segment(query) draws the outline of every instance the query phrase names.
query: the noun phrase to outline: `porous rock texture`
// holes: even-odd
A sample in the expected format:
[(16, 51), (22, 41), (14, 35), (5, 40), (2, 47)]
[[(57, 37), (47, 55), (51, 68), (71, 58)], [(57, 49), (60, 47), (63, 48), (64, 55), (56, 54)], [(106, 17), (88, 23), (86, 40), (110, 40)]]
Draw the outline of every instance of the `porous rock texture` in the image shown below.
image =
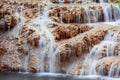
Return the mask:
[[(106, 45), (115, 47), (113, 55), (118, 56), (119, 54), (119, 41), (120, 29), (118, 26), (114, 26), (106, 24), (79, 24), (81, 23), (94, 22), (101, 21), (99, 22), (105, 21), (103, 17), (105, 16), (103, 13), (102, 6), (108, 6), (112, 8), (113, 10), (113, 8), (112, 4), (96, 5), (91, 5), (87, 3), (85, 3), (90, 11), (91, 15), (86, 14), (85, 11), (84, 6), (79, 4), (75, 5), (64, 4), (61, 6), (55, 4), (51, 6), (47, 4), (47, 0), (43, 1), (44, 0), (33, 2), (11, 1), (7, 1), (3, 0), (0, 4), (0, 71), (21, 71), (36, 72), (41, 72), (41, 68), (42, 64), (44, 68), (45, 70), (43, 71), (50, 71), (49, 69), (50, 65), (49, 60), (49, 49), (52, 47), (48, 45), (51, 44), (50, 39), (48, 39), (50, 34), (52, 34), (52, 38), (55, 42), (55, 46), (53, 50), (56, 48), (59, 49), (57, 53), (51, 53), (54, 54), (52, 55), (57, 54), (54, 67), (55, 67), (55, 72), (62, 72), (71, 74), (75, 75), (79, 75), (83, 65), (88, 53), (89, 53), (95, 46), (96, 52), (100, 45), (101, 49), (101, 54), (96, 58), (101, 62), (96, 65), (96, 71), (101, 75), (100, 73), (99, 73), (98, 69), (100, 65), (105, 64), (105, 66), (103, 66), (108, 68), (104, 68), (104, 72), (105, 71), (103, 75), (109, 74), (108, 73), (109, 68), (110, 70), (111, 63), (117, 62), (118, 63), (120, 62), (119, 58), (107, 59), (104, 63), (103, 59), (107, 56)], [(114, 43), (108, 42), (104, 43), (100, 42), (105, 39), (105, 38), (109, 32), (113, 32), (114, 33), (119, 32), (117, 36), (118, 40)], [(44, 8), (47, 8), (46, 7), (50, 10), (46, 16), (51, 20), (45, 29), (44, 28), (47, 23), (43, 23), (41, 19), (45, 19), (41, 17), (38, 17), (44, 15)], [(45, 61), (44, 66), (41, 62), (43, 57)], [(59, 1), (57, 0), (51, 0), (51, 1), (56, 3)], [(112, 20), (114, 20), (114, 13), (113, 11)], [(63, 0), (67, 3), (69, 3), (69, 0)], [(73, 2), (77, 1), (79, 2), (82, 0), (73, 0)], [(88, 18), (90, 15), (91, 17), (89, 21)], [(46, 56), (41, 56), (44, 54), (48, 56)], [(115, 34), (111, 34), (112, 37)], [(36, 18), (38, 22), (35, 21)], [(99, 15), (101, 16), (96, 16)], [(43, 43), (45, 44), (40, 44)]]
[[(103, 7), (107, 8), (105, 7), (107, 7), (111, 9), (110, 13), (107, 14), (111, 15), (111, 18), (109, 19), (114, 20), (115, 18), (114, 8), (112, 3), (108, 4), (105, 3), (101, 4), (97, 3), (93, 3), (89, 4), (85, 3), (86, 4), (80, 4), (82, 5), (76, 4), (77, 5), (72, 4), (68, 4), (58, 5), (50, 6), (50, 10), (49, 15), (54, 21), (58, 22), (67, 23), (88, 23), (92, 22), (90, 23), (99, 22), (103, 22), (105, 21), (104, 16), (105, 18)], [(112, 14), (112, 15), (110, 14), (111, 12)], [(56, 20), (53, 19), (58, 19)]]
[[(85, 1), (81, 0), (62, 0), (64, 1), (56, 0), (50, 0), (54, 3), (62, 3), (60, 2), (65, 3), (83, 3), (88, 2), (86, 3), (95, 2), (93, 1), (98, 2), (100, 1), (98, 0), (83, 0)], [(106, 0), (106, 2), (109, 2), (113, 0), (111, 0)]]
[[(116, 75), (116, 72), (120, 70), (118, 68), (120, 64), (120, 58), (118, 57), (112, 57), (110, 58), (103, 58), (103, 59), (98, 61), (96, 65), (96, 69), (98, 73), (96, 74), (104, 75), (117, 76), (118, 75), (119, 76), (120, 75), (118, 72)], [(108, 73), (111, 71), (110, 70), (112, 70), (113, 74), (112, 74)]]
[(15, 15), (14, 10), (10, 4), (2, 3), (0, 3), (0, 30), (5, 30), (12, 29), (17, 23), (16, 17), (14, 15), (14, 13)]

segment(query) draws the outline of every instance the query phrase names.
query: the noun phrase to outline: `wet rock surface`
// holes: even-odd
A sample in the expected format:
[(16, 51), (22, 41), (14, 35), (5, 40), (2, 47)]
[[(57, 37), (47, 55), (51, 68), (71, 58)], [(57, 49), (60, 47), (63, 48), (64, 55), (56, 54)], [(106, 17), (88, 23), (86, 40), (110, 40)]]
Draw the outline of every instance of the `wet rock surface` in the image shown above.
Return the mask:
[(1, 1), (0, 6), (0, 29), (3, 30), (8, 30), (13, 28), (17, 23), (17, 19), (14, 12), (15, 12), (15, 11), (10, 4), (6, 3), (2, 3)]
[(105, 10), (105, 8), (109, 10), (107, 11), (111, 13), (107, 13), (108, 15), (111, 15), (111, 17), (109, 16), (108, 17), (110, 21), (114, 21), (115, 19), (114, 13), (115, 14), (116, 14), (113, 9), (114, 9), (113, 4), (105, 4), (107, 3), (100, 4), (96, 3), (92, 3), (92, 5), (88, 4), (87, 3), (85, 7), (84, 3), (82, 6), (82, 3), (79, 7), (79, 4), (73, 5), (75, 4), (65, 4), (58, 6), (58, 5), (50, 7), (50, 10), (49, 15), (52, 19), (53, 15), (55, 18), (56, 16), (58, 20), (62, 23), (91, 23), (98, 22), (102, 22), (106, 21), (105, 12), (106, 14)]
[[(0, 4), (0, 71), (3, 72), (7, 71), (18, 72), (30, 72), (34, 73), (41, 72), (53, 72), (66, 73), (74, 75), (81, 75), (82, 72), (85, 75), (90, 74), (90, 69), (94, 68), (97, 74), (102, 75), (106, 75), (112, 77), (115, 75), (118, 77), (119, 75), (119, 69), (117, 73), (110, 73), (110, 69), (116, 71), (120, 65), (119, 64), (120, 61), (118, 55), (119, 57), (120, 45), (119, 47), (120, 34), (120, 30), (119, 26), (115, 26), (103, 23), (97, 24), (93, 22), (114, 21), (119, 18), (119, 14), (118, 10), (119, 8), (112, 3), (108, 4), (108, 3), (101, 4), (97, 3), (93, 3), (89, 4), (89, 1), (84, 5), (78, 3), (82, 3), (82, 0), (64, 0), (62, 5), (57, 5), (59, 0), (51, 0), (51, 2), (44, 0), (34, 1), (30, 2), (14, 1), (7, 1), (3, 0)], [(91, 68), (91, 66), (96, 60), (99, 62)], [(72, 4), (72, 3), (76, 2), (76, 5)], [(108, 13), (105, 14), (106, 9)], [(83, 23), (89, 23), (87, 24), (81, 24)], [(69, 3), (65, 5), (64, 3)], [(100, 2), (98, 1), (96, 0), (96, 2)], [(99, 71), (103, 70), (103, 72)]]
[[(99, 63), (96, 64), (96, 68), (97, 74), (104, 75), (108, 75), (112, 77), (112, 76), (116, 77), (120, 75), (119, 72), (119, 68), (120, 62), (119, 57), (112, 57), (110, 58), (105, 58), (97, 62)], [(111, 71), (112, 71), (112, 72), (111, 73)]]
[[(51, 2), (56, 3), (88, 3), (95, 2), (99, 3), (101, 1), (97, 0), (83, 0), (85, 1), (81, 0), (62, 0), (64, 1), (60, 0), (51, 0)], [(105, 0), (105, 2), (111, 2), (113, 0)]]
[(81, 25), (75, 24), (76, 25), (69, 24), (67, 25), (62, 25), (56, 28), (53, 32), (53, 33), (55, 36), (55, 38), (56, 40), (67, 39), (74, 37), (80, 34), (90, 30), (91, 28), (92, 30), (92, 26), (85, 25)]

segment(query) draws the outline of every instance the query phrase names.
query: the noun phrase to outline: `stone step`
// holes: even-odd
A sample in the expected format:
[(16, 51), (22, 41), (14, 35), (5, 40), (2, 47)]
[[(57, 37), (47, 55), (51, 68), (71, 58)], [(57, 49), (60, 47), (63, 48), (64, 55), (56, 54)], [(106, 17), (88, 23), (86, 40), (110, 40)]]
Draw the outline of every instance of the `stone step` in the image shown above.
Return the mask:
[(120, 75), (120, 69), (119, 71), (120, 65), (120, 58), (118, 57), (107, 57), (102, 59), (98, 61), (97, 62), (95, 67), (96, 71), (96, 72), (98, 75), (102, 75), (112, 77), (119, 77)]
[[(90, 69), (91, 70), (89, 66), (88, 68), (88, 65), (91, 66), (91, 63), (95, 61), (93, 60), (98, 60), (98, 62), (95, 67), (91, 67), (94, 68), (96, 67), (97, 71), (98, 74), (100, 75), (104, 75), (106, 74), (102, 74), (98, 71), (101, 71), (102, 67), (98, 67), (102, 65), (104, 65), (105, 66), (107, 66), (107, 62), (106, 59), (105, 61), (101, 61), (105, 59), (104, 58), (109, 57), (117, 56), (116, 57), (120, 54), (120, 44), (118, 43), (119, 39), (119, 33), (117, 36), (116, 42), (108, 41), (101, 42), (104, 41), (99, 39), (105, 39), (109, 33), (109, 30), (118, 31), (120, 34), (119, 28), (117, 28), (113, 27), (113, 28), (109, 28), (107, 33), (104, 32), (103, 28), (99, 29), (101, 28), (93, 29), (88, 31), (89, 34), (87, 34), (87, 31), (86, 33), (88, 36), (86, 38), (82, 38), (85, 34), (81, 34), (81, 39), (80, 38), (78, 42), (75, 38), (77, 37), (73, 37), (76, 41), (75, 43), (74, 40), (70, 39), (72, 40), (71, 42), (67, 41), (66, 42), (64, 41), (67, 45), (66, 47), (62, 46), (62, 48), (66, 48), (65, 50), (61, 52), (62, 57), (60, 58), (65, 59), (64, 62), (63, 63), (64, 65), (70, 62), (72, 63), (72, 60), (74, 64), (76, 63), (79, 65), (74, 65), (73, 64), (73, 69), (75, 70), (69, 69), (67, 70), (71, 70), (67, 72), (71, 74), (75, 74), (79, 75), (82, 72), (82, 68), (80, 67), (86, 68), (83, 71), (84, 71), (84, 75), (87, 74), (85, 75), (89, 74)], [(81, 49), (85, 49), (88, 50), (87, 48), (91, 47), (89, 46), (93, 46), (93, 48), (89, 50), (92, 52), (89, 52), (89, 55), (86, 59), (85, 57), (85, 63), (87, 60), (86, 66), (81, 62), (84, 61), (83, 57), (87, 55), (88, 54), (84, 54), (84, 50)], [(97, 26), (106, 28), (108, 26), (110, 27), (110, 25), (98, 25), (94, 25), (94, 27), (98, 27)], [(84, 45), (80, 46), (76, 46), (74, 45), (78, 45), (82, 44), (84, 43)], [(77, 62), (80, 59), (81, 63), (77, 63)], [(89, 43), (85, 43), (86, 40)], [(114, 35), (116, 34), (111, 34), (111, 36)], [(109, 64), (109, 68), (111, 65), (112, 64)], [(105, 65), (104, 64), (104, 63), (106, 60), (106, 62)], [(87, 47), (85, 47), (86, 44), (87, 44)], [(58, 44), (64, 43), (62, 42)], [(76, 55), (76, 57), (72, 57), (74, 56)], [(65, 61), (69, 61), (67, 63)], [(83, 46), (84, 46), (84, 48), (82, 48)], [(67, 55), (68, 55), (70, 56), (68, 57)], [(110, 59), (112, 60), (113, 59), (109, 58)], [(103, 36), (100, 35), (102, 34)], [(93, 43), (96, 42), (98, 43)], [(76, 44), (71, 44), (74, 43)], [(75, 52), (70, 52), (73, 51)], [(77, 58), (78, 57), (79, 57), (81, 58)], [(114, 62), (110, 62), (113, 63), (114, 63)], [(91, 41), (90, 39), (91, 37)], [(79, 47), (77, 48), (75, 47)], [(67, 52), (68, 49), (68, 53)], [(66, 55), (67, 57), (65, 57)], [(93, 45), (90, 45), (91, 44)], [(78, 51), (75, 51), (76, 50)], [(74, 61), (75, 59), (75, 62)]]
[[(79, 34), (71, 38), (66, 39), (58, 41), (57, 44), (60, 50), (60, 55), (59, 53), (60, 57), (60, 62), (58, 69), (59, 67), (61, 68), (65, 69), (62, 71), (67, 70), (67, 68), (70, 62), (72, 62), (70, 63), (74, 62), (74, 60), (83, 58), (85, 57), (87, 52), (89, 52), (90, 48), (99, 43), (102, 41), (107, 33), (107, 31), (111, 28), (113, 28), (113, 26), (107, 25), (100, 25), (96, 24), (98, 25), (94, 24), (96, 25), (91, 25), (93, 28), (94, 26), (94, 28), (81, 34)], [(61, 64), (63, 65), (60, 67), (60, 64)], [(73, 31), (75, 30), (70, 30)], [(85, 26), (84, 24), (83, 26)], [(89, 24), (88, 26), (90, 26)], [(63, 69), (59, 69), (61, 70)]]
[(93, 57), (93, 55), (95, 59), (101, 59), (105, 57), (116, 56), (120, 55), (120, 46), (119, 42), (120, 38), (120, 31), (116, 30), (118, 29), (116, 28), (117, 29), (109, 30), (103, 41), (99, 44), (93, 47), (90, 53), (90, 57)]
[(49, 16), (51, 19), (60, 23), (87, 23), (102, 22), (107, 22), (114, 21), (120, 18), (120, 11), (119, 7), (114, 4), (110, 4), (106, 3), (102, 4), (97, 3), (93, 3), (91, 4), (79, 4), (73, 5), (75, 4), (69, 4), (57, 5), (51, 6), (49, 7), (50, 11), (49, 12)]
[(56, 3), (89, 3), (93, 2), (100, 3), (107, 2), (111, 2), (113, 0), (50, 0), (51, 2)]

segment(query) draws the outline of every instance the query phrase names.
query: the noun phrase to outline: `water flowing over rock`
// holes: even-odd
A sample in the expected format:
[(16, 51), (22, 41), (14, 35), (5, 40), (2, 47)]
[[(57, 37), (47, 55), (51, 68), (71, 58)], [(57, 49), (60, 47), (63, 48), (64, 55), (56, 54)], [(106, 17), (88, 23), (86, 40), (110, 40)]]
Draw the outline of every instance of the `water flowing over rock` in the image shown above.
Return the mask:
[(0, 28), (1, 30), (5, 30), (12, 29), (17, 23), (16, 17), (17, 17), (14, 12), (14, 10), (13, 10), (11, 5), (9, 4), (4, 3), (0, 3)]
[(118, 20), (120, 19), (120, 10), (119, 5), (111, 2), (113, 0), (42, 0), (30, 1), (2, 0), (0, 4), (0, 71), (3, 72), (7, 71), (16, 72), (25, 72), (38, 73), (42, 72), (59, 73), (65, 73), (73, 75), (101, 75), (111, 77), (120, 77), (120, 39), (120, 25)]
[[(107, 3), (100, 4), (96, 3), (92, 3), (92, 5), (88, 4), (84, 5), (84, 3), (82, 6), (82, 3), (79, 7), (79, 4), (73, 5), (75, 4), (60, 5), (60, 7), (58, 6), (54, 6), (50, 8), (51, 10), (49, 14), (49, 15), (51, 18), (55, 18), (55, 16), (57, 20), (58, 19), (57, 21), (64, 23), (88, 23), (92, 22), (90, 23), (99, 22), (105, 22), (114, 21), (118, 19), (120, 15), (118, 14), (120, 14), (118, 6), (114, 6), (114, 4), (105, 4)], [(115, 17), (118, 16), (118, 18)], [(113, 9), (115, 8), (116, 10)]]
[(51, 2), (56, 3), (88, 3), (95, 2), (100, 3), (109, 2), (113, 0), (51, 0)]
[(98, 61), (98, 64), (96, 61), (96, 73), (102, 75), (108, 75), (110, 77), (119, 77), (120, 73), (118, 72), (120, 72), (119, 67), (120, 69), (120, 62), (119, 57), (112, 57), (108, 58), (103, 58), (102, 60)]

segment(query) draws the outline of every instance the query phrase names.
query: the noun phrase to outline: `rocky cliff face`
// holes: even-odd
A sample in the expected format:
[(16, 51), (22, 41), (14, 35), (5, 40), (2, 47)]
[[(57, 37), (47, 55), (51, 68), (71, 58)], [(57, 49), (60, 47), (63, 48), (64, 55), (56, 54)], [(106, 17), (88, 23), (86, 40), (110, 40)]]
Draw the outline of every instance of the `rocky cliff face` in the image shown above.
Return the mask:
[(26, 2), (20, 1), (7, 1), (3, 0), (0, 4), (0, 71), (5, 72), (3, 71), (24, 72), (56, 72), (67, 73), (75, 75), (85, 75), (92, 74), (107, 75), (113, 77), (119, 77), (119, 61), (120, 63), (119, 56), (119, 44), (120, 32), (119, 23), (114, 23), (118, 26), (102, 23), (94, 23), (97, 22), (105, 22), (114, 21), (120, 18), (120, 14), (119, 7), (111, 3), (107, 3), (99, 4), (99, 0), (95, 3), (89, 4), (87, 0), (82, 5), (82, 0), (64, 0), (64, 2), (58, 2), (61, 0), (50, 0), (52, 1), (42, 0), (30, 2), (24, 1)]

